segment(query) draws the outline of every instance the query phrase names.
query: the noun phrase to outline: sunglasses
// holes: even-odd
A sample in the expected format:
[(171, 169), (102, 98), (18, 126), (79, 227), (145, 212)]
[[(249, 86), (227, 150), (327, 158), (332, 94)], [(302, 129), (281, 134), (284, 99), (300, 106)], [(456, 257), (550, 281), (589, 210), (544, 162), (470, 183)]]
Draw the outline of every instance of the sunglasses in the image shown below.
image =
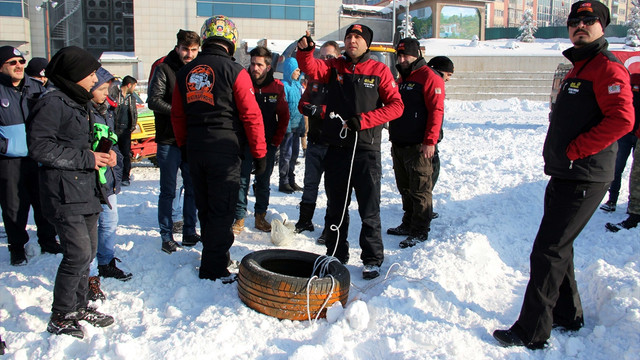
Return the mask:
[(19, 63), (23, 65), (26, 63), (26, 60), (22, 59), (18, 60), (16, 60), (6, 61), (5, 64), (7, 64), (11, 66), (14, 66), (18, 64)]
[(572, 18), (567, 20), (567, 25), (570, 27), (578, 27), (581, 21), (585, 26), (590, 26), (596, 23), (600, 19), (597, 17), (586, 17), (582, 18)]
[(330, 59), (337, 58), (333, 55), (330, 54), (328, 55), (321, 56), (321, 59), (327, 60)]

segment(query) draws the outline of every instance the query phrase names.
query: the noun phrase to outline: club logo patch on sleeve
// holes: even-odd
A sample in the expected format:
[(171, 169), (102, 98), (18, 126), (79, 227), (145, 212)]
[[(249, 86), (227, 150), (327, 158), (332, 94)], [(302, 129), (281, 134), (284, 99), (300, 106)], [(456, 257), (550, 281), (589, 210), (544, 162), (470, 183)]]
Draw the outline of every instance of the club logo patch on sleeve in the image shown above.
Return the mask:
[(198, 65), (191, 70), (187, 75), (186, 94), (186, 103), (192, 103), (197, 101), (201, 101), (215, 106), (213, 95), (211, 91), (215, 82), (215, 75), (212, 69), (206, 65)]
[(442, 94), (442, 89), (438, 87), (439, 88), (435, 88), (435, 94)]
[(608, 86), (608, 93), (611, 94), (616, 94), (621, 92), (621, 85), (619, 84), (613, 84)]

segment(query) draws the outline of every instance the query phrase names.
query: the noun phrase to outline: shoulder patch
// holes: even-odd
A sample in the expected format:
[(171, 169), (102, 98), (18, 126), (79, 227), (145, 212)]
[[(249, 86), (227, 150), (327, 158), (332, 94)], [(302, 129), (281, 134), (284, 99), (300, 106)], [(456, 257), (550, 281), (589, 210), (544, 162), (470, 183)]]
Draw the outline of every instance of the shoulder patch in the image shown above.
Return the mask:
[(616, 94), (621, 92), (621, 85), (619, 84), (612, 84), (608, 86), (608, 93), (611, 94)]
[(189, 103), (200, 101), (207, 103), (213, 106), (215, 103), (213, 96), (212, 89), (215, 82), (215, 75), (212, 69), (207, 65), (198, 65), (191, 70), (187, 75), (186, 80), (186, 102)]
[(442, 89), (438, 87), (436, 88), (435, 89), (435, 94), (442, 94)]

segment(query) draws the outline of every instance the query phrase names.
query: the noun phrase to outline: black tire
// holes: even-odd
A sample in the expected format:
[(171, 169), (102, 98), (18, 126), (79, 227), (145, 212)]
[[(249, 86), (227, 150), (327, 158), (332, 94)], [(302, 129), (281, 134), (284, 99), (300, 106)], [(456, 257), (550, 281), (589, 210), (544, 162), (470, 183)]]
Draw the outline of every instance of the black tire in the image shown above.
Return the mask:
[[(242, 260), (239, 268), (238, 281), (238, 293), (240, 298), (247, 306), (261, 313), (281, 319), (298, 320), (308, 320), (307, 303), (307, 284), (312, 274), (314, 262), (320, 255), (301, 251), (276, 249), (278, 250), (262, 250), (248, 254)], [(339, 300), (345, 306), (347, 302), (350, 283), (350, 273), (341, 263), (334, 261), (329, 266), (329, 273), (335, 280), (334, 290), (329, 297), (333, 281), (328, 275), (320, 279), (314, 279), (310, 285), (309, 294), (309, 308), (312, 318), (316, 317), (321, 307), (328, 298), (327, 304), (321, 312), (319, 317), (325, 317), (327, 308)]]

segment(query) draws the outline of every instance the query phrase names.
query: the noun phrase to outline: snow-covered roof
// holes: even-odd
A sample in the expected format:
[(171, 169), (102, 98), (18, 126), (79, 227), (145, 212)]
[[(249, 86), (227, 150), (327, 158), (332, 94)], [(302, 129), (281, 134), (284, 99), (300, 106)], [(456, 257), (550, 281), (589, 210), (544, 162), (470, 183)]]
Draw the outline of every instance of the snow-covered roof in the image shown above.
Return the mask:
[(393, 10), (386, 6), (359, 5), (353, 4), (343, 4), (342, 6), (343, 10), (356, 11), (360, 12), (375, 13), (387, 14), (393, 12), (391, 11)]

